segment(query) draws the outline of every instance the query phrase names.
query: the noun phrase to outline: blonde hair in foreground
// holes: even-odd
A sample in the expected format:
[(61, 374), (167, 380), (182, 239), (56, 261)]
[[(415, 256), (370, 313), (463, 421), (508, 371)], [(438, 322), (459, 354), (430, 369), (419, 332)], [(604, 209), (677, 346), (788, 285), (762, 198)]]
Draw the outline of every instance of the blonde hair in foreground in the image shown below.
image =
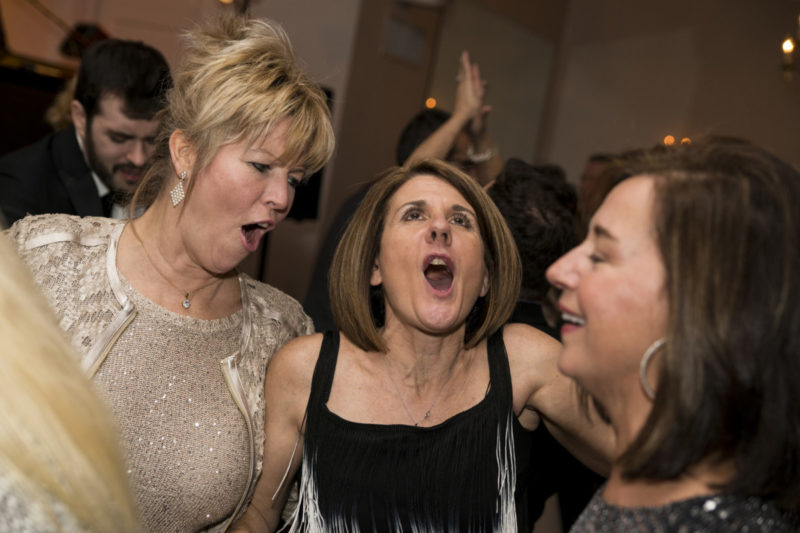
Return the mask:
[(57, 524), (52, 503), (60, 501), (87, 531), (137, 531), (137, 520), (114, 425), (88, 381), (82, 374), (74, 356), (43, 296), (39, 293), (25, 267), (5, 238), (0, 238), (0, 420), (0, 473), (20, 489), (19, 499), (40, 505)]

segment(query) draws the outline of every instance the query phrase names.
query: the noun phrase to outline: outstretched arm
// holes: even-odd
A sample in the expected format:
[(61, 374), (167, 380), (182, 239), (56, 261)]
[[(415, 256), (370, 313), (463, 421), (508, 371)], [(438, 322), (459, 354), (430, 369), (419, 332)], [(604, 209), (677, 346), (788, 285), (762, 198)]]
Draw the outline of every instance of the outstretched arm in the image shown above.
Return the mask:
[(595, 411), (590, 411), (589, 417), (581, 407), (575, 382), (560, 372), (557, 367), (561, 344), (545, 334), (529, 326), (520, 324), (509, 324), (504, 331), (504, 339), (509, 357), (514, 388), (515, 407), (518, 413), (526, 409), (534, 410), (542, 419), (553, 436), (580, 461), (599, 474), (607, 477), (612, 462), (616, 440), (611, 426), (603, 422)]
[(283, 346), (273, 357), (268, 367), (265, 382), (265, 396), (266, 408), (264, 457), (262, 474), (257, 483), (252, 500), (246, 512), (233, 528), (232, 532), (272, 532), (276, 530), (294, 477), (301, 463), (303, 446), (303, 420), (310, 392), (311, 380), (321, 344), (322, 335), (317, 334), (297, 338)]

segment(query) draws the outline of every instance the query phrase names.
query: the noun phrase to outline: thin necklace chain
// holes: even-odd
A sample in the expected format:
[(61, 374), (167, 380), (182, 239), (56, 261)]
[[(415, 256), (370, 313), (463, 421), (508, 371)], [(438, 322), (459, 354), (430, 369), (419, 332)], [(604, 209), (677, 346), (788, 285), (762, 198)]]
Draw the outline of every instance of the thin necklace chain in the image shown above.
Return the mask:
[(432, 410), (438, 401), (445, 387), (454, 373), (455, 366), (455, 361), (454, 361), (446, 378), (434, 399), (424, 414), (422, 420), (418, 421), (412, 414), (399, 388), (393, 378), (390, 371), (386, 354), (383, 358), (385, 368), (388, 376), (396, 392), (407, 415), (415, 425), (413, 426), (419, 426), (420, 423), (428, 419)]
[(176, 285), (158, 268), (148, 252), (146, 246), (135, 228), (135, 224), (132, 220), (130, 224), (134, 235), (140, 244), (144, 252), (146, 257), (151, 265), (156, 271), (165, 281), (179, 292), (184, 294), (184, 299), (181, 303), (182, 307), (188, 310), (191, 306), (191, 292), (195, 295), (201, 290), (221, 280), (214, 278), (209, 282), (191, 291), (182, 289)]

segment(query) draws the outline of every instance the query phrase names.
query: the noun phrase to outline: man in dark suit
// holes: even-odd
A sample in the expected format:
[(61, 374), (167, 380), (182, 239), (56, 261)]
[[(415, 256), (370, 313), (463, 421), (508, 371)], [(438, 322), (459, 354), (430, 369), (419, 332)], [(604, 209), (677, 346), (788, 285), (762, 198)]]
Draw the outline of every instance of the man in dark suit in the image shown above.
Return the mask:
[(140, 42), (109, 39), (95, 44), (83, 54), (70, 111), (73, 125), (46, 137), (33, 144), (0, 158), (0, 209), (9, 225), (27, 214), (56, 213), (121, 217), (126, 214), (122, 205), (139, 183), (146, 162), (152, 154), (157, 126), (154, 114), (165, 105), (165, 92), (172, 84), (168, 65), (160, 52)]

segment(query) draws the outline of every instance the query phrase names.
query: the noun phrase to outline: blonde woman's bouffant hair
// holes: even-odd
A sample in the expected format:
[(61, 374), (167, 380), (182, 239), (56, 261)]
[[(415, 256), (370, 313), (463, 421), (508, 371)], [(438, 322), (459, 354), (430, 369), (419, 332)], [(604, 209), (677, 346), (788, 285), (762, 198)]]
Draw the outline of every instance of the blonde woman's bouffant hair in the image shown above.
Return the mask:
[[(193, 177), (205, 169), (222, 146), (244, 140), (257, 144), (285, 119), (289, 119), (284, 160), (304, 167), (308, 176), (320, 169), (333, 154), (334, 136), (325, 94), (300, 67), (295, 58), (289, 38), (279, 25), (271, 21), (224, 15), (183, 34), (186, 49), (181, 63), (173, 74), (174, 86), (167, 92), (167, 106), (155, 116), (160, 122), (152, 163), (134, 197), (134, 205), (149, 205), (166, 186), (170, 188), (177, 174), (170, 157), (169, 138), (176, 131), (181, 131), (194, 149), (196, 159), (192, 169), (187, 169)], [(186, 196), (191, 196), (194, 180), (188, 180)]]
[(385, 352), (386, 347), (379, 331), (385, 318), (384, 300), (381, 288), (370, 287), (371, 272), (378, 254), (389, 202), (394, 194), (404, 183), (417, 176), (433, 176), (453, 186), (465, 199), (475, 211), (484, 248), (484, 260), (489, 276), (489, 290), (485, 297), (479, 298), (467, 319), (464, 343), (467, 348), (471, 348), (496, 331), (510, 318), (519, 296), (522, 276), (521, 260), (513, 237), (497, 207), (488, 195), (475, 180), (449, 163), (434, 159), (427, 159), (408, 167), (392, 168), (373, 184), (348, 225), (336, 250), (329, 275), (330, 297), (333, 317), (338, 328), (355, 344), (363, 350)]
[(49, 307), (7, 239), (0, 237), (0, 420), (0, 473), (14, 486), (16, 496), (43, 509), (54, 523), (58, 523), (56, 506), (62, 506), (88, 531), (138, 531), (138, 523), (114, 424), (80, 368)]

